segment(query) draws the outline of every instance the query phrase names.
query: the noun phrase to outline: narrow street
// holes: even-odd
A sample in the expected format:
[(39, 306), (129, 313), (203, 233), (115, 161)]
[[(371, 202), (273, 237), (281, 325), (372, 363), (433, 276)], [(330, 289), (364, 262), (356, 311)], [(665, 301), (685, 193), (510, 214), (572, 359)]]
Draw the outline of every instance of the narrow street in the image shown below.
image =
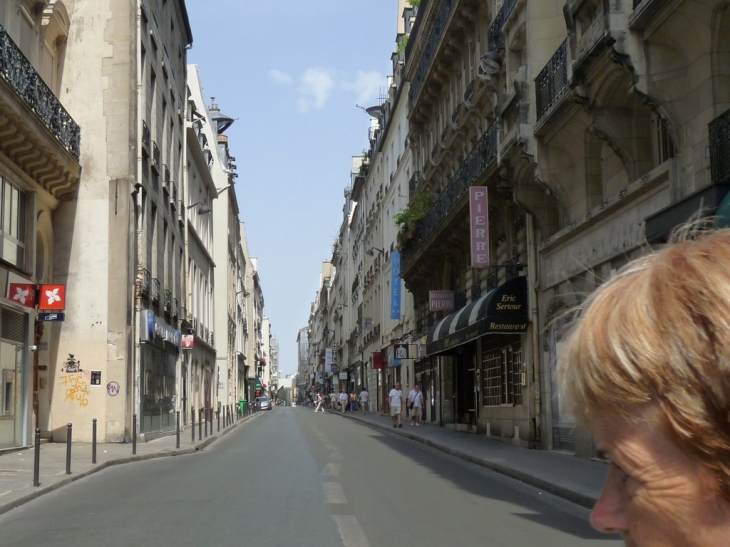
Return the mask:
[(310, 409), (276, 408), (194, 455), (163, 458), (117, 466), (70, 484), (0, 517), (3, 545), (26, 547), (51, 544), (57, 547), (114, 546), (281, 545), (360, 547), (395, 545), (434, 546), (550, 546), (617, 545), (621, 542), (595, 533), (588, 523), (588, 511), (526, 485), (403, 438), (390, 435), (330, 414), (314, 414)]

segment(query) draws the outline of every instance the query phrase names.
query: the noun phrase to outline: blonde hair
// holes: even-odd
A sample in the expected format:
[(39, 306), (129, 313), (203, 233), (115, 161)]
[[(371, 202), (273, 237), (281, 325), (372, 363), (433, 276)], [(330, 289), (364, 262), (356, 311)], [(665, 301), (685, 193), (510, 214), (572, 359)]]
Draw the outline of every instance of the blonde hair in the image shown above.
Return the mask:
[(718, 493), (730, 501), (730, 230), (704, 231), (686, 229), (659, 251), (629, 263), (622, 271), (591, 294), (581, 307), (559, 364), (561, 388), (579, 420), (589, 426), (599, 417), (616, 417), (631, 422), (642, 408), (651, 405), (657, 409), (662, 427), (678, 447), (696, 459), (715, 476)]

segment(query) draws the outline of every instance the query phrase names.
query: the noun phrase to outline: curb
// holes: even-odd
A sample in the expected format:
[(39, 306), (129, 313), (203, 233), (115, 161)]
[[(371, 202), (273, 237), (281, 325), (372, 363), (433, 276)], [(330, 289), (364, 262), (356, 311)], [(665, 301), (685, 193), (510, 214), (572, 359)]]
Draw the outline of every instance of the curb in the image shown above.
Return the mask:
[(76, 481), (113, 466), (160, 458), (194, 454), (203, 450), (219, 438), (229, 433), (239, 426), (253, 419), (261, 413), (255, 413), (242, 419), (215, 435), (209, 437), (193, 447), (169, 450), (149, 454), (135, 455), (113, 459), (100, 464), (95, 467), (71, 476), (45, 487), (40, 487), (31, 493), (0, 506), (0, 516), (43, 495), (52, 492)]
[(546, 492), (591, 510), (598, 500), (592, 496), (554, 483), (526, 472), (483, 458), (466, 453), (443, 444), (398, 429), (394, 430), (379, 424), (367, 421), (355, 416), (343, 414), (339, 412), (331, 412), (346, 418), (352, 419), (367, 426), (416, 441), (453, 456), (475, 464), (540, 489)]

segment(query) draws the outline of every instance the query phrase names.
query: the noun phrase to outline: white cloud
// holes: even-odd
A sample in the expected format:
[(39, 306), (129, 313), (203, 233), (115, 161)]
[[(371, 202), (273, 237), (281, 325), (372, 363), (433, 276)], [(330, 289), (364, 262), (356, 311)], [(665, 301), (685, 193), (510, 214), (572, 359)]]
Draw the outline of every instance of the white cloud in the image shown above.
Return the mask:
[(300, 111), (304, 113), (314, 110), (323, 108), (329, 97), (335, 85), (335, 78), (334, 71), (330, 69), (320, 68), (309, 68), (304, 72), (299, 89), (300, 96), (297, 102), (299, 106)]
[(292, 78), (289, 74), (279, 70), (275, 69), (271, 69), (269, 72), (269, 77), (276, 82), (280, 84), (289, 84), (292, 82)]
[(351, 82), (347, 82), (343, 84), (343, 89), (354, 91), (357, 95), (356, 103), (368, 106), (370, 102), (374, 102), (379, 98), (380, 90), (387, 87), (387, 80), (383, 75), (376, 71), (372, 71), (366, 72), (362, 71), (358, 71), (355, 81)]

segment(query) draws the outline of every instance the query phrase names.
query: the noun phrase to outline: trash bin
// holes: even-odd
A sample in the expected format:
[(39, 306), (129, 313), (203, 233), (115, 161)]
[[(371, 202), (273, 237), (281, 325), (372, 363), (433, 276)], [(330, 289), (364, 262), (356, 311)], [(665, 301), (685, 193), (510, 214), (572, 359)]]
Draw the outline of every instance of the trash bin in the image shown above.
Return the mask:
[(245, 415), (246, 400), (245, 399), (241, 399), (240, 401), (239, 399), (239, 407), (240, 415), (243, 416)]

